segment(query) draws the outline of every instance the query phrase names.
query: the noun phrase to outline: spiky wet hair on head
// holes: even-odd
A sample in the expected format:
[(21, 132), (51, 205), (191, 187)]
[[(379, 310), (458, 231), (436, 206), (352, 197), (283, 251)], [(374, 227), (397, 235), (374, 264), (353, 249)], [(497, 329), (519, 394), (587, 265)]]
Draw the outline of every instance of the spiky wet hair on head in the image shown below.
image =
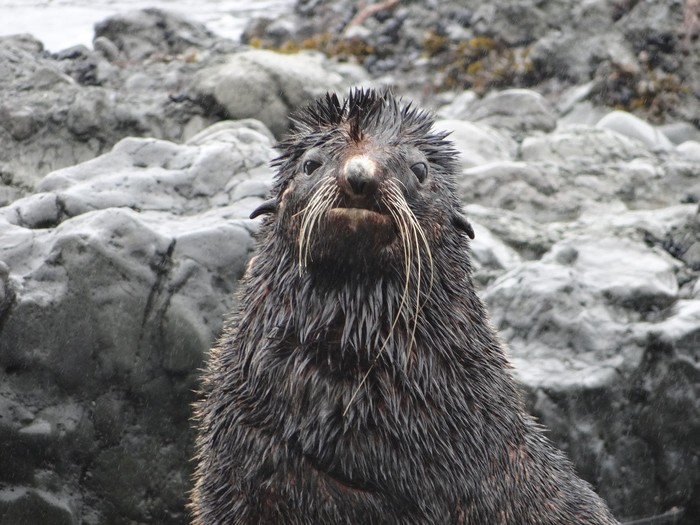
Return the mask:
[(281, 192), (294, 175), (294, 167), (301, 156), (311, 148), (336, 141), (341, 137), (359, 143), (369, 136), (386, 146), (402, 143), (411, 145), (423, 151), (431, 165), (449, 173), (455, 172), (457, 154), (450, 141), (444, 140), (449, 133), (433, 131), (434, 117), (430, 112), (414, 107), (410, 102), (404, 103), (387, 89), (380, 92), (373, 89), (354, 88), (342, 102), (335, 93), (328, 93), (310, 105), (291, 116), (292, 128), (289, 136), (277, 145), (282, 155), (273, 161), (273, 166), (279, 170), (277, 186)]

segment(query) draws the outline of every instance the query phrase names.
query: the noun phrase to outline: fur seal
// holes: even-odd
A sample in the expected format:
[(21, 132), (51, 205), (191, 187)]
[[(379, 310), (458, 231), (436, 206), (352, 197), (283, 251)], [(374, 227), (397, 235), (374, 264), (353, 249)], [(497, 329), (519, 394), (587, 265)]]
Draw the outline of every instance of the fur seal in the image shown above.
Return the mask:
[(473, 232), (455, 195), (456, 152), (443, 133), (434, 132), (432, 115), (395, 98), (390, 92), (354, 90), (342, 101), (330, 94), (294, 117), (295, 131), (280, 146), (273, 197), (251, 215), (264, 214), (257, 251), (246, 272), (238, 306), (209, 360), (195, 417), (198, 425), (196, 482), (190, 503), (196, 525), (249, 524), (522, 524), (560, 525), (617, 523), (601, 500), (544, 435), (541, 427), (526, 413), (503, 348), (474, 289), (468, 248)]

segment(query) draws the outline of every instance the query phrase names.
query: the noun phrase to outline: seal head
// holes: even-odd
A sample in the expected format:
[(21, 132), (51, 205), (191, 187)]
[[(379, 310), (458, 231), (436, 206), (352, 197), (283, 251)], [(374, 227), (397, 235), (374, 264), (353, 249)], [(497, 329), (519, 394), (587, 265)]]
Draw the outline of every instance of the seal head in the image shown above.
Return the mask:
[(433, 233), (440, 236), (442, 229), (460, 230), (473, 238), (473, 231), (460, 211), (449, 176), (455, 168), (456, 153), (445, 139), (446, 133), (432, 132), (432, 115), (407, 105), (403, 106), (389, 93), (356, 90), (342, 104), (335, 95), (330, 95), (294, 118), (296, 132), (280, 146), (284, 153), (275, 163), (281, 173), (275, 189), (277, 198), (264, 204), (253, 213), (272, 212), (284, 226), (276, 230), (294, 244), (301, 267), (320, 265), (342, 266), (359, 270), (393, 269), (392, 263), (401, 258), (402, 242), (405, 226), (418, 227), (422, 224), (439, 225)]

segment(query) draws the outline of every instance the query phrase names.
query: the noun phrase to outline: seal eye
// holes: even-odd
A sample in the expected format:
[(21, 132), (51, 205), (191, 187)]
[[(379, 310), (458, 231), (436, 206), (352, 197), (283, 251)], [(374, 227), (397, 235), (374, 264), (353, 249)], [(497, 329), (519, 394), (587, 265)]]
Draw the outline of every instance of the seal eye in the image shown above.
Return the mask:
[(315, 171), (321, 166), (321, 163), (313, 160), (306, 160), (303, 164), (303, 171), (305, 175), (310, 175)]
[(420, 162), (411, 166), (411, 169), (418, 179), (420, 183), (424, 182), (427, 176), (427, 166), (424, 162)]

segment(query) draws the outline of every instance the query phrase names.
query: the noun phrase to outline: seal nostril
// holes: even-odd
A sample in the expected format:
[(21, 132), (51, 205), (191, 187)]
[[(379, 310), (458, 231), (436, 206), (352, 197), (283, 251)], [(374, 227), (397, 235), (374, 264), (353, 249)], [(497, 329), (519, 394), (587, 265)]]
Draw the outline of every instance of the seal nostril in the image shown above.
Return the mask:
[(364, 195), (367, 190), (368, 190), (370, 177), (366, 173), (358, 172), (354, 172), (346, 173), (346, 179), (352, 191), (356, 195)]

